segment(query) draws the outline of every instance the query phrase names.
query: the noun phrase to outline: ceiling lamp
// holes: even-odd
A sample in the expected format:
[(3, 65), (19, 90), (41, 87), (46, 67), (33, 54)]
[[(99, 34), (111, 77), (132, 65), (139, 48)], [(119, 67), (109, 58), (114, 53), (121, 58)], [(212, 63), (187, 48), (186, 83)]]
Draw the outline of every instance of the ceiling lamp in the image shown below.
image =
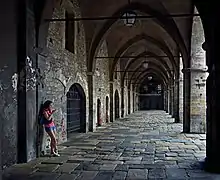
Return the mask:
[[(123, 17), (124, 24), (129, 27), (133, 26), (135, 23), (137, 14), (133, 11), (132, 10), (128, 10), (123, 14), (122, 18)], [(130, 5), (130, 1), (132, 0), (128, 0), (128, 8)]]
[(146, 70), (148, 67), (148, 62), (144, 61), (143, 64), (143, 66)]
[(123, 20), (125, 25), (129, 27), (133, 26), (135, 23), (137, 14), (133, 11), (126, 11), (123, 15)]
[(150, 76), (149, 75), (148, 80), (152, 80), (152, 78), (154, 77)]

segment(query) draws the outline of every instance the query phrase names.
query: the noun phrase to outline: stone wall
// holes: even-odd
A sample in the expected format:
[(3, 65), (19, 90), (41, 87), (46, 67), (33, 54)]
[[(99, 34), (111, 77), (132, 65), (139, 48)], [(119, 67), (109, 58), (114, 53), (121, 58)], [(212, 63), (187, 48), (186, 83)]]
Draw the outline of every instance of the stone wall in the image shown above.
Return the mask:
[(17, 145), (17, 93), (17, 61), (17, 49), (16, 35), (17, 31), (16, 26), (16, 19), (17, 15), (15, 9), (16, 4), (15, 1), (9, 1), (4, 1), (4, 7), (3, 5), (0, 12), (4, 15), (1, 22), (4, 24), (1, 28), (1, 38), (0, 59), (1, 57), (0, 66), (0, 96), (1, 100), (0, 107), (0, 116), (1, 130), (0, 134), (1, 142), (0, 148), (1, 152), (1, 163), (0, 170), (2, 167), (6, 167), (16, 162), (17, 150), (16, 143)]
[[(108, 97), (108, 99), (110, 95), (109, 78), (109, 60), (104, 58), (105, 59), (99, 59), (99, 57), (96, 61), (96, 70), (94, 76), (94, 84), (95, 82), (94, 91), (94, 108), (96, 111), (94, 119), (94, 120), (97, 125), (97, 100), (99, 99), (101, 102), (101, 112), (100, 116), (101, 118), (102, 124), (105, 124), (106, 123), (106, 119), (109, 114), (109, 109), (107, 114), (106, 109), (106, 97)], [(102, 45), (101, 45), (99, 50), (97, 56), (107, 57), (108, 55), (107, 46), (105, 41), (103, 41)], [(109, 101), (108, 103), (108, 107), (110, 107)]]
[[(43, 71), (44, 81), (45, 87), (40, 90), (41, 95), (41, 103), (48, 99), (52, 100), (57, 111), (55, 115), (55, 121), (57, 126), (58, 138), (58, 142), (61, 143), (67, 140), (66, 124), (67, 100), (66, 95), (70, 88), (73, 84), (78, 83), (83, 89), (86, 96), (86, 127), (88, 131), (88, 90), (87, 77), (86, 56), (85, 37), (83, 24), (79, 23), (75, 23), (75, 52), (73, 53), (65, 49), (65, 22), (51, 22), (49, 26), (49, 30), (47, 40), (48, 55), (45, 61), (39, 61), (39, 68)], [(53, 18), (65, 18), (65, 11), (68, 10), (68, 12), (74, 13), (75, 17), (81, 17), (80, 12), (76, 2), (72, 2), (65, 0), (59, 8), (54, 10)]]

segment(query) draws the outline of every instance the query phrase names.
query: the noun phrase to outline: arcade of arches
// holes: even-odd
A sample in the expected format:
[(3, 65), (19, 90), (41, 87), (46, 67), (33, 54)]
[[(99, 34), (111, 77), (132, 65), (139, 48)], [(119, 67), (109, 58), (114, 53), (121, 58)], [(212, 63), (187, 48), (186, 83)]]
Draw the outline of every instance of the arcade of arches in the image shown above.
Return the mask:
[[(20, 0), (18, 5), (14, 0), (8, 0), (1, 11), (4, 16), (1, 31), (4, 35), (1, 42), (0, 81), (0, 87), (1, 103), (0, 108), (1, 138), (1, 168), (6, 168), (16, 163), (25, 163), (40, 156), (41, 151), (45, 151), (48, 147), (47, 137), (41, 142), (39, 138), (40, 128), (38, 124), (38, 115), (41, 104), (48, 99), (52, 100), (57, 110), (55, 117), (57, 125), (57, 136), (59, 144), (66, 142), (77, 133), (89, 133), (96, 132), (100, 127), (104, 127), (137, 111), (164, 110), (174, 118), (174, 123), (181, 123), (183, 127), (183, 133), (206, 134), (206, 153), (205, 166), (207, 171), (220, 172), (220, 156), (219, 152), (220, 136), (220, 124), (218, 118), (218, 112), (220, 105), (220, 62), (217, 48), (219, 32), (217, 24), (220, 17), (216, 8), (215, 2), (198, 0), (153, 0), (136, 0), (132, 1), (120, 0), (95, 0), (91, 1), (81, 0)], [(128, 11), (133, 13), (132, 17), (126, 18), (122, 15)]]

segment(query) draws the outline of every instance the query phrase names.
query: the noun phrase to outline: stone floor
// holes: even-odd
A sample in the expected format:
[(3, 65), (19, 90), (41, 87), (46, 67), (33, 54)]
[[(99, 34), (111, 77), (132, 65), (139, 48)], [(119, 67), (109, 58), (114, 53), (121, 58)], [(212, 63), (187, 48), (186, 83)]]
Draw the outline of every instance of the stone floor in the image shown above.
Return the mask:
[(183, 125), (174, 123), (173, 119), (163, 111), (149, 111), (145, 112), (141, 112), (137, 112), (125, 118), (116, 121), (103, 127), (98, 128), (97, 132), (82, 134), (76, 134), (70, 141), (59, 146), (61, 157), (43, 157), (22, 165), (15, 165), (5, 170), (4, 177), (8, 180), (23, 180), (27, 179), (34, 180), (108, 180), (142, 180), (146, 179), (167, 180), (183, 180), (187, 179), (198, 180), (205, 180), (220, 179), (220, 175), (207, 173), (202, 170), (202, 165), (201, 161), (205, 158), (205, 134), (185, 134), (181, 133)]

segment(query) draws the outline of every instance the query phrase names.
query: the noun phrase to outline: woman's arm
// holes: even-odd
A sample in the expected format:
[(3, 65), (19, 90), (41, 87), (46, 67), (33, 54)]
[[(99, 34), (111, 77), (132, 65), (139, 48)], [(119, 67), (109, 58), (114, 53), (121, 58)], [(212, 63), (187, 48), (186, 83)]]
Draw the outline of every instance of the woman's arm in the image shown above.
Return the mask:
[(52, 119), (52, 113), (51, 115), (47, 115), (49, 114), (45, 111), (44, 110), (43, 114), (46, 120), (51, 121)]

